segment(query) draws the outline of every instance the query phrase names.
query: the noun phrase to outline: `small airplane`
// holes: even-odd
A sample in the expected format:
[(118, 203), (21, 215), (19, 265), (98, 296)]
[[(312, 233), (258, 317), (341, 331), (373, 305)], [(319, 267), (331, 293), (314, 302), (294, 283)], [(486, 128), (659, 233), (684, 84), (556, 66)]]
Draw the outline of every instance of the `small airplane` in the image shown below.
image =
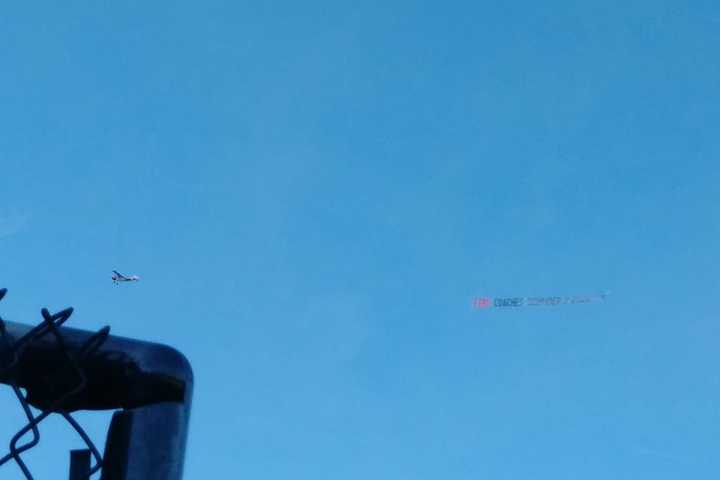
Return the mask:
[(126, 276), (120, 273), (115, 270), (113, 270), (112, 280), (116, 284), (119, 282), (126, 282), (139, 281), (140, 277), (136, 275), (128, 276)]

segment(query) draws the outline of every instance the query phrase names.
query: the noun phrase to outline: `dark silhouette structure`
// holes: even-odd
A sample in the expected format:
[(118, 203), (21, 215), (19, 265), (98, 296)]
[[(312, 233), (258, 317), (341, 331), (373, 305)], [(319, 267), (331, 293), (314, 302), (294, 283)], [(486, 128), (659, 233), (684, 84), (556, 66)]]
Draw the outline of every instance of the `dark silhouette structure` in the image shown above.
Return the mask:
[[(71, 317), (73, 309), (69, 308), (53, 314), (46, 309), (42, 310), (42, 321), (36, 326), (0, 321), (0, 382), (12, 387), (28, 422), (10, 441), (10, 451), (0, 459), (0, 469), (12, 460), (28, 480), (34, 479), (21, 454), (39, 443), (39, 425), (50, 415), (61, 415), (85, 442), (88, 448), (71, 451), (70, 480), (86, 479), (99, 472), (101, 480), (181, 480), (193, 386), (192, 370), (186, 358), (176, 350), (159, 344), (112, 336), (108, 327), (92, 332), (65, 327), (64, 323)], [(109, 428), (103, 456), (71, 414), (78, 410), (115, 410)], [(40, 411), (40, 415), (33, 415), (30, 405)], [(0, 301), (8, 291), (0, 289)]]

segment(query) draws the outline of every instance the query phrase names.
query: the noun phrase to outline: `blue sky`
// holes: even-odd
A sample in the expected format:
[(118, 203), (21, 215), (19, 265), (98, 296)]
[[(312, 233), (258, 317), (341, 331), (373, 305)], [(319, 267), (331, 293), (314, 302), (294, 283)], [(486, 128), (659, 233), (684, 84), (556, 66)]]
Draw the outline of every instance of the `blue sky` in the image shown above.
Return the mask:
[[(717, 320), (719, 241), (720, 6), (714, 1), (541, 2), (271, 2), (247, 6), (232, 2), (64, 2), (7, 6), (0, 18), (0, 283), (11, 291), (0, 307), (2, 317), (34, 324), (41, 308), (76, 307), (72, 325), (92, 330), (110, 324), (115, 334), (171, 344), (185, 353), (194, 365), (196, 383), (185, 478), (234, 474), (247, 478), (538, 479), (710, 478), (720, 472), (715, 446), (720, 431)], [(474, 296), (574, 295), (612, 290), (606, 303), (507, 311), (473, 311)], [(68, 462), (58, 445), (79, 446), (61, 422), (49, 423), (43, 446), (27, 458), (39, 478), (53, 478)], [(112, 268), (143, 276), (140, 283), (115, 287), (108, 278)], [(106, 416), (88, 415), (83, 419), (96, 440), (106, 426)], [(20, 478), (14, 465), (0, 468), (0, 478)], [(2, 410), (16, 408), (4, 391)]]

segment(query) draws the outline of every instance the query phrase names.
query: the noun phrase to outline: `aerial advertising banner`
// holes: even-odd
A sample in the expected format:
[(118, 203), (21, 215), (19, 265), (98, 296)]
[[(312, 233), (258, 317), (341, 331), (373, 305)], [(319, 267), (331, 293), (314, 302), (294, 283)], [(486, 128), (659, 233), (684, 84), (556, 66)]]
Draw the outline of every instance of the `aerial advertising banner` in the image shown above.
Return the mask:
[(475, 298), (472, 303), (475, 308), (502, 308), (513, 307), (536, 306), (556, 306), (566, 304), (577, 304), (597, 302), (605, 300), (607, 293), (593, 295), (585, 295), (562, 297), (558, 296), (540, 297), (499, 297), (493, 298), (483, 297)]

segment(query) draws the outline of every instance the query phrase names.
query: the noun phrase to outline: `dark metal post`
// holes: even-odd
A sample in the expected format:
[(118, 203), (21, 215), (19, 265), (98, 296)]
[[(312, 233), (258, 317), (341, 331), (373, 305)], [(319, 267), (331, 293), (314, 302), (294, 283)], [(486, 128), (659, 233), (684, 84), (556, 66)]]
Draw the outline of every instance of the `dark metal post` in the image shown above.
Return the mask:
[[(70, 480), (84, 479), (102, 465), (102, 480), (181, 480), (182, 476), (193, 386), (193, 376), (190, 364), (180, 352), (168, 346), (110, 335), (107, 327), (96, 333), (60, 326), (73, 312), (69, 309), (53, 315), (43, 311), (46, 323), (37, 327), (0, 320), (0, 383), (9, 383), (18, 393), (22, 387), (27, 391), (26, 397), (19, 397), (24, 409), (29, 403), (44, 413), (33, 419), (16, 435), (9, 454), (0, 459), (0, 465), (12, 459), (21, 467), (27, 478), (31, 478), (22, 460), (22, 453), (36, 444), (37, 440), (17, 446), (20, 437), (31, 430), (35, 433), (40, 422), (53, 412), (62, 415), (81, 434), (91, 450), (95, 448), (69, 413), (78, 410), (115, 410), (107, 438), (104, 459), (94, 450), (72, 451)], [(96, 458), (96, 467), (90, 467), (91, 456)], [(0, 298), (6, 292), (0, 289)]]
[(69, 480), (87, 480), (90, 474), (91, 466), (91, 451), (88, 449), (82, 449), (80, 450), (71, 450), (70, 471)]

